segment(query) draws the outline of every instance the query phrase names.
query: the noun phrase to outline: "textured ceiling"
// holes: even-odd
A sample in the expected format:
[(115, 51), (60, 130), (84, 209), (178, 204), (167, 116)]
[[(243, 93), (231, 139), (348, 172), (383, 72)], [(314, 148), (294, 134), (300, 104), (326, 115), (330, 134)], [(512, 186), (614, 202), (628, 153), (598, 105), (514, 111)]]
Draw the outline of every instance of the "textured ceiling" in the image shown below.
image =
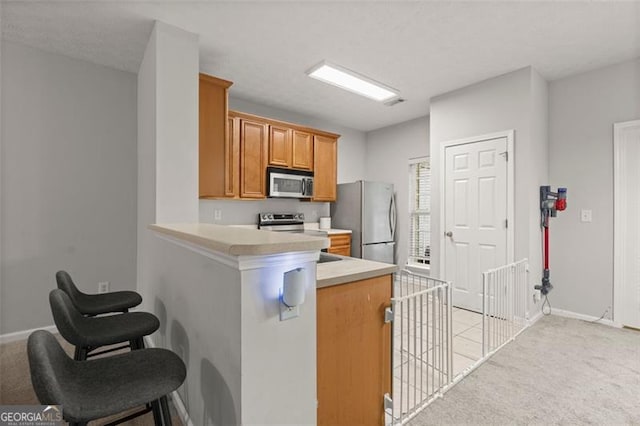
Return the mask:
[[(640, 56), (640, 2), (435, 2), (360, 2), (320, 2), (300, 1), (278, 2), (190, 2), (14, 1), (2, 1), (2, 34), (6, 39), (120, 69), (137, 72), (154, 20), (160, 20), (200, 35), (201, 70), (232, 81), (231, 96), (326, 119), (353, 128), (367, 131), (427, 114), (431, 97), (475, 82), (530, 65), (551, 80)], [(345, 66), (400, 90), (407, 102), (389, 107), (308, 78), (304, 71), (324, 59)]]

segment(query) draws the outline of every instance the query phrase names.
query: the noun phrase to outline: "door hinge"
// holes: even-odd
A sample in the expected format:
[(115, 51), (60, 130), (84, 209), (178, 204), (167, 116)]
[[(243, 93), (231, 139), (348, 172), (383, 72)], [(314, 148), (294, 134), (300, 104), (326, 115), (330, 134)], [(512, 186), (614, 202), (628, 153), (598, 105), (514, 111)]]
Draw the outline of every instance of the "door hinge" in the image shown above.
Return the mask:
[(508, 228), (508, 219), (505, 219), (505, 228)]
[(502, 155), (505, 159), (505, 161), (508, 161), (508, 151), (506, 151), (501, 153), (498, 155)]
[(393, 309), (390, 307), (386, 307), (384, 313), (384, 322), (387, 323), (391, 323), (393, 320), (394, 315), (393, 313)]

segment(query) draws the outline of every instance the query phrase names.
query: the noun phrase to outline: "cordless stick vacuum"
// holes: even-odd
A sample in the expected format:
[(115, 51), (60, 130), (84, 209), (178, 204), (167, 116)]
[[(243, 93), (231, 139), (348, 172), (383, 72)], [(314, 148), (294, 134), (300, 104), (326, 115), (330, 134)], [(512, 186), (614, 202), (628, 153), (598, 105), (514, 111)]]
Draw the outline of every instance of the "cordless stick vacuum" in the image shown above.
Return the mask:
[(540, 186), (541, 226), (543, 233), (544, 243), (543, 247), (544, 265), (542, 281), (540, 285), (536, 285), (535, 289), (540, 290), (542, 295), (547, 295), (553, 288), (550, 281), (549, 260), (549, 217), (557, 217), (557, 211), (564, 211), (566, 208), (566, 202), (567, 188), (558, 188), (557, 192), (552, 192), (550, 186)]

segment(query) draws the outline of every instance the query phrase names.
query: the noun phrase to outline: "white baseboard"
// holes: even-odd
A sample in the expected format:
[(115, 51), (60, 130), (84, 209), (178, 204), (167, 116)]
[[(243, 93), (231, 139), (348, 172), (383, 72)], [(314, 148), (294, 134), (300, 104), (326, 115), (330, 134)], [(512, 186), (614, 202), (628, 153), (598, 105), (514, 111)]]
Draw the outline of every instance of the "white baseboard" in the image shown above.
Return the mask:
[(620, 326), (613, 321), (609, 319), (602, 319), (598, 320), (598, 317), (577, 313), (570, 311), (552, 308), (551, 313), (553, 315), (569, 318), (581, 320), (589, 322), (593, 322), (597, 321), (597, 323), (613, 327), (620, 328)]
[(32, 332), (39, 330), (45, 330), (55, 334), (59, 333), (55, 325), (51, 325), (49, 326), (41, 327), (28, 330), (21, 331), (10, 333), (0, 335), (0, 344), (4, 344), (27, 339)]
[[(187, 426), (194, 426), (184, 403), (181, 397), (176, 390), (171, 393), (172, 401), (180, 417), (183, 424)], [(149, 336), (144, 337), (146, 347), (151, 348), (157, 347)]]
[(532, 326), (534, 324), (543, 317), (543, 314), (539, 309), (532, 318), (528, 319), (528, 326)]

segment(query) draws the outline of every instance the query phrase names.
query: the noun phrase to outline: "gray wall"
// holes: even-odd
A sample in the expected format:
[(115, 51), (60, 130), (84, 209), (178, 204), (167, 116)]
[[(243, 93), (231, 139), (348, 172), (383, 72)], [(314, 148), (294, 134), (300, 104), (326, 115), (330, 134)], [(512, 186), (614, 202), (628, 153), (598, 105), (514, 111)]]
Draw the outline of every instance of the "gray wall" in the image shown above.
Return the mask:
[(366, 157), (366, 180), (389, 182), (394, 184), (397, 208), (396, 263), (401, 266), (406, 264), (408, 255), (409, 211), (409, 171), (408, 160), (412, 158), (429, 156), (429, 117), (426, 116), (392, 126), (387, 127), (367, 133)]
[(135, 289), (136, 283), (136, 75), (3, 41), (2, 46), (2, 121), (1, 214), (2, 252), (0, 301), (2, 305), (1, 334), (49, 325), (53, 323), (48, 304), (48, 292), (55, 287), (55, 271), (67, 269), (83, 291), (96, 292), (99, 281), (110, 281), (112, 290)]
[[(551, 222), (551, 277), (555, 288), (550, 297), (554, 307), (580, 313), (599, 317), (613, 302), (613, 123), (640, 119), (640, 59), (631, 61), (555, 81), (550, 84), (549, 106), (550, 110), (550, 171), (551, 185), (568, 186), (568, 208)], [(580, 223), (580, 209), (591, 209), (593, 213), (593, 223)]]
[[(240, 99), (230, 97), (229, 102), (230, 109), (294, 123), (336, 133), (341, 135), (338, 144), (338, 168), (337, 175), (338, 183), (355, 181), (365, 178), (366, 134), (361, 131), (333, 124), (329, 122), (293, 112), (254, 103)], [(274, 199), (270, 200), (243, 201), (223, 200), (200, 200), (200, 220), (204, 222), (226, 224), (256, 224), (257, 214), (264, 211), (289, 212), (304, 212), (306, 222), (317, 222), (319, 217), (329, 215), (329, 203), (312, 203), (293, 200)], [(221, 210), (222, 220), (214, 220), (214, 210)]]
[[(516, 185), (522, 188), (526, 181), (524, 177), (529, 166), (525, 160), (525, 150), (529, 143), (529, 129), (530, 125), (529, 114), (530, 69), (527, 68), (487, 80), (434, 98), (431, 102), (431, 118), (430, 139), (432, 158), (432, 234), (434, 238), (432, 250), (432, 272), (438, 277), (440, 256), (439, 241), (441, 237), (440, 222), (440, 146), (443, 142), (507, 130), (515, 129)], [(516, 258), (525, 255), (528, 251), (528, 239), (525, 238), (528, 220), (518, 220), (516, 227)], [(527, 218), (528, 199), (529, 195), (522, 191), (516, 191), (516, 219)]]
[[(443, 142), (513, 129), (515, 133), (514, 149), (515, 153), (515, 260), (527, 257), (533, 262), (538, 259), (541, 246), (538, 227), (534, 225), (540, 213), (537, 207), (538, 186), (545, 183), (548, 178), (547, 171), (547, 106), (546, 99), (547, 83), (530, 67), (522, 69), (475, 84), (437, 97), (431, 100), (430, 146), (432, 173), (432, 276), (439, 277), (440, 247), (439, 241), (442, 237), (440, 226), (440, 147)], [(538, 266), (532, 263), (530, 278), (530, 290), (533, 295), (533, 285), (539, 280), (540, 272)]]

